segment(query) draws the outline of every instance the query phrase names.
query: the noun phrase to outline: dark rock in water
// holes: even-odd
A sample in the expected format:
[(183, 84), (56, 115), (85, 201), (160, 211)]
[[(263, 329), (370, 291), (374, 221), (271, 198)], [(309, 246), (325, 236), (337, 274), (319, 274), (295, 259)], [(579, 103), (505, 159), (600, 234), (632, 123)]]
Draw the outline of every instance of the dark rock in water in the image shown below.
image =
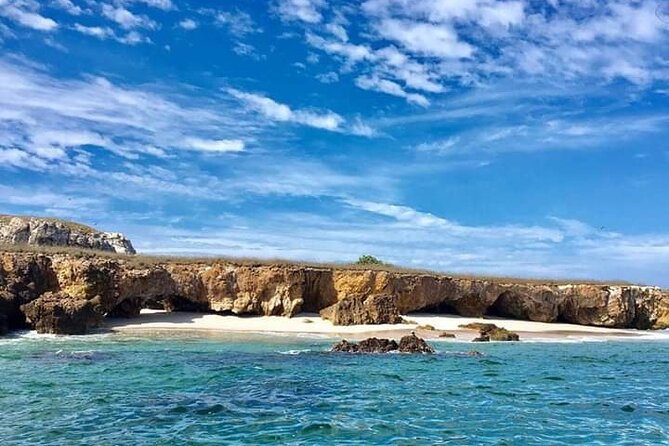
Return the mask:
[(65, 334), (86, 334), (90, 329), (100, 325), (103, 317), (96, 299), (89, 300), (74, 298), (63, 292), (47, 292), (41, 297), (21, 307), (29, 323), (40, 333)]
[(403, 353), (434, 353), (434, 350), (426, 341), (412, 333), (411, 335), (405, 336), (401, 338), (399, 345), (399, 351)]
[(386, 353), (394, 351), (398, 351), (404, 353), (434, 353), (434, 349), (427, 344), (424, 340), (412, 334), (412, 335), (402, 337), (398, 345), (396, 341), (389, 339), (381, 339), (374, 337), (366, 339), (357, 344), (343, 340), (334, 346), (330, 351), (334, 352), (361, 353)]
[(362, 341), (358, 344), (359, 350), (360, 352), (379, 353), (386, 353), (392, 351), (398, 350), (398, 345), (396, 341), (387, 339), (380, 339), (372, 337), (374, 338), (369, 338)]
[(396, 341), (387, 339), (381, 339), (374, 337), (360, 341), (360, 343), (353, 343), (343, 340), (334, 346), (330, 351), (337, 352), (360, 353), (385, 353), (398, 350), (399, 347)]
[(470, 324), (462, 325), (459, 327), (463, 328), (479, 330), (479, 336), (473, 339), (472, 342), (506, 341), (519, 341), (520, 339), (518, 334), (497, 326), (495, 324), (485, 323), (472, 323)]
[(359, 345), (355, 343), (348, 342), (347, 340), (343, 340), (331, 347), (331, 352), (338, 352), (355, 353), (359, 351)]
[(403, 322), (397, 307), (397, 299), (394, 295), (384, 295), (358, 296), (350, 296), (320, 311), (321, 317), (329, 320), (335, 325), (379, 324), (397, 324)]

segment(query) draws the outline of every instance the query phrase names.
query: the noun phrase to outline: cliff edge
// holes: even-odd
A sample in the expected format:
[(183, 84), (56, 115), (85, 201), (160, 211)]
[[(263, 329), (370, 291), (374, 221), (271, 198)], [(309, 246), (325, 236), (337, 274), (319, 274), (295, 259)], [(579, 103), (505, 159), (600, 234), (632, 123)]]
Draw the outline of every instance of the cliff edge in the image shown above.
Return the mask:
[(337, 324), (398, 322), (400, 315), (416, 311), (471, 316), (501, 316), (529, 321), (560, 322), (616, 328), (656, 329), (669, 327), (669, 293), (658, 288), (625, 284), (569, 283), (454, 277), (443, 274), (292, 264), (231, 261), (227, 260), (175, 260), (137, 256), (119, 256), (90, 252), (44, 253), (12, 250), (0, 252), (0, 331), (30, 327), (42, 332), (77, 334), (84, 333), (99, 324), (105, 316), (128, 317), (138, 316), (141, 308), (163, 308), (170, 311), (193, 311), (256, 315), (293, 316), (300, 312), (317, 312)]
[(0, 215), (0, 244), (15, 245), (55, 246), (80, 248), (111, 252), (122, 254), (136, 254), (131, 241), (119, 233), (102, 232), (81, 224), (52, 218), (11, 216), (7, 215)]

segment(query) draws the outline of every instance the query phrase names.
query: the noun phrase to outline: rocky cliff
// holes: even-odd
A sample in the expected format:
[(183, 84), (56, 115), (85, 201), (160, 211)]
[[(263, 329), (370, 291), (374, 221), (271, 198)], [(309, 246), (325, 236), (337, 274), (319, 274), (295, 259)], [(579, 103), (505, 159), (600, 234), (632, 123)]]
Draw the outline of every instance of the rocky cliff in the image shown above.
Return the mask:
[(467, 316), (495, 315), (534, 321), (571, 323), (606, 327), (652, 329), (669, 327), (669, 295), (658, 288), (628, 285), (527, 283), (450, 277), (445, 275), (278, 264), (245, 264), (223, 261), (197, 262), (164, 261), (139, 257), (118, 257), (89, 254), (47, 254), (8, 251), (0, 253), (0, 331), (30, 326), (44, 332), (80, 333), (95, 325), (106, 315), (133, 317), (144, 307), (241, 314), (292, 316), (302, 311), (317, 312), (338, 324), (396, 322), (399, 315), (417, 311), (457, 314)]
[(89, 227), (79, 224), (50, 218), (22, 217), (0, 215), (0, 244), (13, 245), (55, 246), (72, 247), (128, 254), (136, 254), (130, 241), (121, 234), (117, 233), (101, 232)]

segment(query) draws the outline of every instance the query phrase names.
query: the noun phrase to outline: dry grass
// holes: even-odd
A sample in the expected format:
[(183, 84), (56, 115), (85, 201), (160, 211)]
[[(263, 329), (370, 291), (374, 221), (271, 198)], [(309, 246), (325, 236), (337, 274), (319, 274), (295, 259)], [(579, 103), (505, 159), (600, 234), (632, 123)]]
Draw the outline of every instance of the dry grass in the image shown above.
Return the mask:
[(121, 260), (129, 264), (144, 267), (162, 264), (184, 264), (205, 265), (222, 262), (242, 266), (290, 266), (320, 269), (371, 271), (382, 271), (402, 274), (427, 275), (460, 279), (486, 281), (500, 283), (533, 284), (544, 285), (586, 284), (599, 285), (632, 285), (628, 281), (605, 281), (577, 279), (545, 279), (465, 274), (454, 274), (421, 269), (406, 268), (390, 265), (361, 265), (349, 263), (327, 263), (305, 262), (280, 259), (268, 259), (233, 257), (196, 257), (152, 255), (131, 255), (69, 247), (18, 245), (6, 245), (0, 244), (0, 251), (9, 252), (19, 252), (68, 255), (78, 258), (104, 258)]
[(46, 221), (50, 223), (58, 223), (68, 228), (73, 231), (79, 232), (85, 234), (89, 234), (101, 232), (89, 226), (74, 222), (52, 217), (31, 216), (23, 215), (12, 215), (0, 214), (0, 224), (7, 224), (13, 218), (17, 217), (23, 219), (29, 219), (33, 218), (42, 220)]

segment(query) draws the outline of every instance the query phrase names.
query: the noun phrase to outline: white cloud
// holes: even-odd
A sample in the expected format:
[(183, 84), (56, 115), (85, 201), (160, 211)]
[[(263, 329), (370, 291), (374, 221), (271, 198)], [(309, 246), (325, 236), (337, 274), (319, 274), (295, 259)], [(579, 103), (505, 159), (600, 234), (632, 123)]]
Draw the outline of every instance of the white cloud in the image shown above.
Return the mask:
[(138, 3), (142, 3), (148, 6), (160, 9), (167, 11), (175, 8), (171, 0), (130, 0), (131, 2)]
[[(303, 22), (307, 44), (341, 61), (341, 72), (353, 72), (358, 86), (425, 103), (431, 99), (427, 94), (444, 92), (447, 84), (475, 86), (500, 77), (573, 86), (583, 80), (606, 83), (622, 80), (644, 87), (669, 78), (664, 48), (669, 47), (669, 28), (657, 16), (657, 4), (653, 0), (597, 2), (573, 2), (545, 7), (521, 1), (472, 0), (445, 3), (441, 0), (368, 0), (362, 4), (362, 16), (355, 16), (356, 28), (343, 14), (353, 15), (350, 9), (323, 6), (318, 9), (320, 19), (316, 22)], [(323, 17), (339, 17), (322, 25)], [(412, 93), (421, 95), (425, 100), (408, 95)]]
[(192, 30), (197, 29), (199, 25), (195, 20), (187, 18), (179, 22), (179, 26), (184, 29), (187, 30)]
[(51, 5), (55, 6), (68, 12), (69, 14), (77, 16), (82, 14), (84, 12), (80, 6), (76, 5), (70, 0), (52, 0)]
[(58, 28), (58, 23), (52, 19), (41, 15), (37, 11), (40, 5), (32, 2), (27, 3), (16, 1), (5, 0), (0, 3), (0, 15), (12, 20), (25, 27), (39, 31), (43, 31), (47, 32), (54, 31)]
[(356, 79), (356, 85), (361, 88), (367, 90), (373, 90), (404, 98), (409, 102), (425, 107), (429, 106), (429, 102), (426, 97), (420, 94), (412, 93), (408, 93), (398, 84), (389, 80), (376, 77), (366, 76), (361, 76)]
[(184, 147), (190, 149), (198, 151), (215, 153), (234, 152), (243, 152), (246, 144), (241, 140), (236, 139), (234, 140), (206, 140), (198, 138), (187, 138), (184, 142)]
[(78, 23), (75, 23), (73, 28), (78, 32), (90, 36), (95, 37), (102, 40), (112, 38), (116, 38), (114, 31), (108, 27), (103, 27), (95, 26), (91, 27), (82, 25)]
[(416, 146), (416, 150), (420, 152), (425, 152), (441, 154), (446, 154), (454, 147), (458, 144), (460, 138), (456, 136), (453, 136), (443, 140), (434, 141), (427, 143), (422, 143)]
[(273, 121), (288, 122), (292, 122), (326, 130), (335, 131), (341, 130), (341, 127), (345, 120), (341, 116), (331, 111), (292, 110), (288, 105), (277, 102), (270, 98), (257, 94), (244, 92), (234, 89), (229, 89), (228, 92), (234, 97), (240, 100), (252, 109), (260, 113), (264, 116)]
[(150, 43), (151, 41), (150, 39), (142, 35), (136, 31), (131, 31), (123, 36), (118, 38), (118, 41), (124, 44), (131, 45), (135, 45), (141, 43)]
[(259, 31), (250, 15), (242, 11), (228, 12), (223, 11), (217, 13), (215, 18), (217, 23), (227, 27), (232, 34), (239, 37)]
[(344, 42), (348, 41), (348, 35), (346, 30), (341, 24), (335, 23), (328, 23), (326, 26), (326, 30), (339, 39), (339, 40)]
[(157, 23), (149, 18), (145, 16), (136, 15), (125, 8), (121, 6), (115, 6), (108, 4), (102, 4), (102, 12), (104, 16), (121, 26), (123, 29), (128, 30), (135, 28), (140, 28), (153, 29), (157, 28)]
[[(59, 80), (36, 68), (16, 64), (0, 58), (0, 145), (5, 151), (3, 156), (15, 165), (25, 161), (32, 153), (33, 167), (60, 166), (56, 161), (65, 161), (73, 167), (79, 150), (85, 150), (87, 145), (97, 147), (123, 157), (133, 159), (141, 155), (164, 156), (175, 152), (174, 142), (189, 140), (193, 143), (187, 149), (213, 152), (238, 151), (244, 148), (242, 141), (259, 132), (259, 127), (230, 103), (218, 101), (216, 109), (194, 105), (183, 106), (172, 100), (153, 92), (115, 85), (103, 77)], [(68, 160), (55, 159), (64, 152), (68, 154)]]
[(282, 19), (288, 21), (301, 21), (311, 24), (315, 24), (321, 22), (323, 18), (320, 9), (325, 6), (325, 0), (279, 0), (277, 8), (279, 14)]
[(328, 73), (324, 73), (316, 75), (316, 79), (321, 82), (326, 84), (335, 83), (339, 81), (339, 75), (335, 72), (326, 72)]
[(402, 21), (394, 19), (385, 19), (380, 22), (376, 28), (380, 35), (387, 39), (396, 41), (409, 51), (423, 55), (444, 58), (468, 58), (473, 54), (473, 48), (468, 43), (460, 41), (457, 34), (449, 27), (445, 25), (435, 25), (428, 23), (415, 22), (406, 20)]

